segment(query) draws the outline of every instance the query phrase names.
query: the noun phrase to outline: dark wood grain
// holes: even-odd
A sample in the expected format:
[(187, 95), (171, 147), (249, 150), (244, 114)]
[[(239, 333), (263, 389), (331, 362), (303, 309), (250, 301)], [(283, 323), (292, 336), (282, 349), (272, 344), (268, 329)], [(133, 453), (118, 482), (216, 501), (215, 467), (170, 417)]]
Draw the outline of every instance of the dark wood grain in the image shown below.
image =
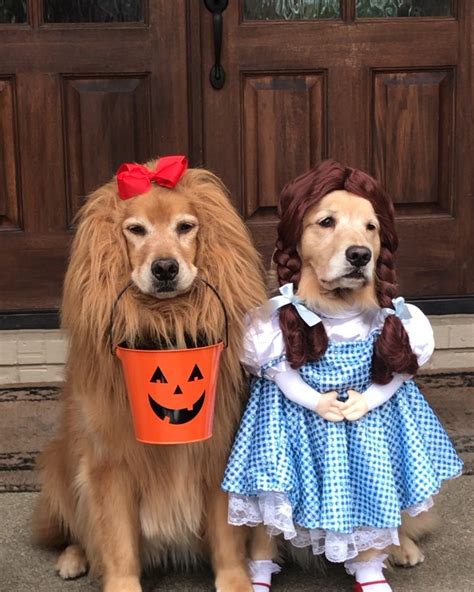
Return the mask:
[(263, 219), (267, 224), (271, 220), (276, 221), (277, 197), (287, 180), (301, 174), (326, 154), (326, 121), (324, 107), (326, 88), (324, 72), (303, 75), (246, 75), (242, 76), (243, 98), (243, 176), (244, 188), (243, 215), (251, 230)]
[(22, 208), (18, 172), (19, 162), (17, 128), (17, 122), (14, 97), (15, 83), (14, 77), (0, 79), (0, 232), (7, 230), (17, 230), (21, 228), (22, 224), (21, 216)]
[(66, 230), (65, 177), (63, 147), (61, 95), (58, 74), (49, 72), (43, 73), (28, 73), (24, 72), (17, 75), (17, 91), (20, 147), (21, 157), (21, 176), (23, 192), (24, 216), (25, 233), (33, 235)]
[(68, 222), (71, 223), (80, 206), (84, 203), (85, 196), (109, 180), (111, 175), (121, 163), (133, 161), (142, 162), (149, 158), (152, 153), (151, 144), (151, 120), (149, 90), (149, 76), (138, 77), (118, 76), (107, 78), (67, 78), (63, 79), (65, 117), (65, 134), (68, 187)]
[[(176, 0), (172, 2), (166, 0), (150, 1), (150, 25), (149, 35), (150, 51), (145, 54), (151, 74), (152, 147), (154, 155), (179, 154), (190, 154), (190, 143), (189, 98), (191, 94), (188, 84), (189, 53), (192, 49), (188, 46), (189, 34), (187, 26), (187, 0)], [(193, 24), (189, 26), (198, 26), (198, 23)]]
[(373, 102), (374, 106), (372, 127), (373, 139), (371, 159), (371, 167), (376, 177), (380, 179), (396, 204), (405, 206), (404, 211), (410, 212), (410, 205), (426, 204), (425, 213), (437, 211), (451, 214), (452, 202), (454, 117), (454, 70), (432, 69), (423, 71), (393, 72), (374, 72)]
[[(282, 184), (309, 166), (308, 151), (308, 130), (317, 135), (319, 125), (327, 128), (320, 153), (374, 173), (384, 182), (396, 202), (401, 246), (398, 259), (400, 287), (405, 296), (422, 298), (472, 294), (474, 290), (474, 263), (472, 139), (472, 58), (473, 2), (459, 0), (455, 17), (354, 20), (353, 4), (345, 0), (342, 21), (241, 21), (237, 3), (230, 3), (224, 14), (225, 34), (222, 62), (228, 76), (223, 90), (214, 91), (206, 78), (213, 61), (212, 20), (202, 7), (202, 66), (204, 153), (205, 163), (222, 176), (230, 189), (235, 203), (246, 219), (256, 243), (268, 266), (276, 235), (275, 203)], [(317, 102), (310, 100), (311, 92), (297, 93), (288, 87), (318, 72), (325, 72), (324, 98)], [(287, 81), (287, 91), (268, 90), (279, 81)]]
[(473, 107), (474, 97), (474, 3), (458, 0), (457, 5), (461, 42), (459, 47), (460, 59), (458, 67), (458, 75), (463, 81), (462, 93), (458, 98), (456, 108), (456, 116), (458, 124), (458, 138), (456, 142), (455, 174), (458, 181), (460, 191), (463, 196), (455, 214), (461, 219), (460, 238), (460, 244), (467, 246), (461, 251), (459, 265), (461, 272), (462, 289), (464, 293), (474, 294), (474, 174), (472, 169), (474, 150), (474, 111)]
[(122, 161), (143, 161), (161, 154), (189, 152), (186, 0), (144, 2), (146, 14), (142, 23), (43, 23), (40, 0), (30, 0), (28, 24), (3, 26), (0, 38), (0, 120), (2, 128), (0, 146), (0, 311), (55, 309), (60, 305), (62, 286), (73, 230), (71, 226), (72, 219), (88, 193), (109, 179)]

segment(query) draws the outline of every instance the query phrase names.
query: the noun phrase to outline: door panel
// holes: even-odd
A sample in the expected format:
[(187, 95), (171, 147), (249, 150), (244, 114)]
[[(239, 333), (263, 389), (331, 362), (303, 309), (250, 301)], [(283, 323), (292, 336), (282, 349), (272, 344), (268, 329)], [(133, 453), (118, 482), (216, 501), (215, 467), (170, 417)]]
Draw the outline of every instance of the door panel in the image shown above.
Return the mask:
[(304, 75), (261, 76), (255, 75), (244, 75), (242, 80), (243, 96), (243, 156), (244, 178), (247, 184), (245, 188), (243, 210), (249, 225), (261, 218), (265, 218), (268, 208), (274, 208), (274, 197), (283, 183), (301, 171), (301, 167), (307, 168), (320, 159), (325, 152), (325, 126), (323, 105), (325, 101), (326, 88), (324, 72)]
[(67, 166), (69, 170), (67, 200), (69, 225), (83, 202), (84, 197), (103, 183), (104, 171), (114, 170), (116, 163), (126, 162), (132, 152), (135, 161), (142, 162), (149, 158), (152, 153), (150, 112), (150, 91), (149, 76), (127, 76), (104, 78), (63, 78), (63, 85), (65, 116), (65, 150)]
[(188, 110), (186, 1), (86, 1), (31, 0), (27, 24), (19, 24), (26, 16), (7, 14), (0, 8), (0, 31), (0, 121), (2, 125), (0, 146), (0, 310), (54, 309), (60, 305), (62, 285), (72, 233), (73, 217), (83, 202), (86, 194), (110, 179), (122, 161), (145, 161), (160, 154), (189, 152), (188, 129)]
[(454, 111), (454, 69), (435, 69), (422, 71), (399, 71), (383, 72), (373, 71), (373, 105), (371, 168), (384, 185), (401, 211), (407, 213), (452, 214)]
[[(465, 265), (472, 265), (474, 238), (465, 231), (472, 226), (472, 159), (470, 153), (472, 122), (468, 115), (472, 97), (469, 67), (472, 49), (469, 33), (472, 17), (471, 2), (458, 0), (456, 16), (436, 16), (453, 14), (451, 3), (443, 3), (444, 8), (438, 12), (434, 2), (411, 2), (412, 14), (403, 13), (401, 2), (385, 3), (397, 8), (396, 14), (368, 14), (368, 2), (344, 1), (340, 19), (281, 14), (282, 8), (309, 6), (312, 2), (259, 1), (244, 0), (230, 4), (223, 14), (225, 32), (222, 62), (226, 72), (226, 84), (218, 92), (209, 85), (208, 74), (213, 62), (211, 17), (202, 12), (204, 161), (226, 181), (268, 266), (276, 237), (278, 195), (285, 182), (306, 170), (320, 158), (330, 157), (369, 171), (383, 182), (395, 200), (401, 245), (399, 256), (400, 290), (408, 297), (440, 297), (472, 293), (472, 279)], [(268, 9), (281, 12), (269, 15)], [(314, 2), (320, 8), (326, 3)]]

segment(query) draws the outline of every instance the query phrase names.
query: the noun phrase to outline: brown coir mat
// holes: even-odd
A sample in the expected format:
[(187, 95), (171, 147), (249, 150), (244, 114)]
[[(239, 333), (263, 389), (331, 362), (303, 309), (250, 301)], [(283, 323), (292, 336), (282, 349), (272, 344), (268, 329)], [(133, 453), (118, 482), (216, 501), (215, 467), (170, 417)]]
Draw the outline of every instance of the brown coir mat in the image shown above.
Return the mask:
[[(20, 386), (0, 388), (0, 492), (34, 491), (38, 489), (37, 480), (34, 468), (37, 455), (51, 437), (57, 424), (60, 410), (59, 396), (60, 386), (35, 386), (29, 387)], [(474, 474), (474, 371), (461, 373), (429, 375), (419, 376), (418, 382), (428, 400), (440, 418), (465, 462), (465, 474)]]

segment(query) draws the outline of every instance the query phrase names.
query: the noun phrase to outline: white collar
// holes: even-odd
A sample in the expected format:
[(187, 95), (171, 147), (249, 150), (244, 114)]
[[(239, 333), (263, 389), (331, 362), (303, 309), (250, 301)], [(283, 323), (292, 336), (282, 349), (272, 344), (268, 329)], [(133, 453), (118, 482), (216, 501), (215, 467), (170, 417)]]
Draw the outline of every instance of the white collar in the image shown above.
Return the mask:
[(336, 313), (327, 313), (320, 311), (314, 311), (320, 316), (325, 319), (338, 320), (345, 320), (357, 317), (367, 311), (365, 311), (357, 307), (355, 307)]
[(341, 310), (340, 312), (328, 313), (316, 308), (308, 307), (321, 317), (323, 320), (326, 319), (332, 321), (341, 321), (346, 320), (355, 319), (359, 317), (365, 317), (366, 320), (376, 316), (381, 313), (381, 309), (377, 307), (367, 309), (354, 306), (345, 310)]

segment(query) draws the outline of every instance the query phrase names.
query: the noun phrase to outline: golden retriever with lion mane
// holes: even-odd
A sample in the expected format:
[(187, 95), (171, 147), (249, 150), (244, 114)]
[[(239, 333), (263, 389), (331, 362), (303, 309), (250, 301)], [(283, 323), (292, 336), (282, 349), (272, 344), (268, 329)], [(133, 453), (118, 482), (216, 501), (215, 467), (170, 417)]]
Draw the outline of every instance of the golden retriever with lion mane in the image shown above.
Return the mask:
[[(57, 434), (40, 458), (42, 491), (34, 518), (35, 540), (42, 545), (65, 547), (55, 567), (63, 578), (74, 578), (88, 571), (101, 577), (104, 592), (139, 592), (142, 567), (167, 563), (193, 565), (201, 557), (210, 557), (214, 569), (217, 589), (223, 592), (248, 592), (252, 590), (246, 563), (247, 530), (227, 525), (227, 496), (219, 489), (224, 468), (247, 393), (246, 382), (239, 363), (244, 314), (266, 300), (260, 261), (242, 221), (230, 203), (223, 184), (207, 170), (188, 169), (174, 189), (152, 185), (149, 192), (121, 202), (114, 179), (91, 195), (82, 209), (65, 282), (62, 319), (71, 340), (63, 398), (63, 417)], [(224, 335), (222, 311), (216, 297), (197, 278), (210, 282), (222, 296), (229, 319), (229, 345), (222, 357), (212, 439), (191, 445), (151, 446), (136, 442), (121, 368), (117, 357), (111, 354), (108, 327), (114, 300), (132, 278), (133, 286), (125, 292), (116, 308), (114, 328), (115, 343), (125, 342), (132, 347), (144, 339), (166, 342), (182, 348), (188, 341), (215, 343)], [(145, 165), (153, 170), (157, 161)]]

